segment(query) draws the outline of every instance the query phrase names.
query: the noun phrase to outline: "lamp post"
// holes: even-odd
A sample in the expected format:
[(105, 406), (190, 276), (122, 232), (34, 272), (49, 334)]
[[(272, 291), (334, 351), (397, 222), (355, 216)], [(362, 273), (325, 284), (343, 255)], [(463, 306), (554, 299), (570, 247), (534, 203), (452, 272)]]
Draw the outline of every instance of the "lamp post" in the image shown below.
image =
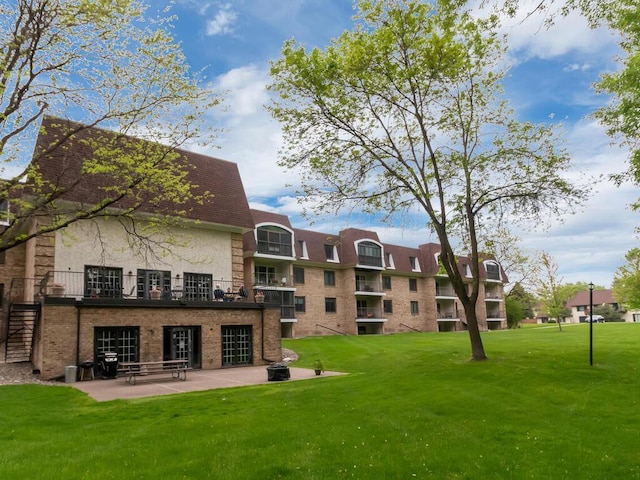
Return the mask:
[(590, 313), (589, 332), (590, 354), (589, 353), (590, 366), (594, 365), (593, 364), (593, 290), (594, 286), (593, 282), (589, 282), (589, 294), (590, 306), (589, 315)]

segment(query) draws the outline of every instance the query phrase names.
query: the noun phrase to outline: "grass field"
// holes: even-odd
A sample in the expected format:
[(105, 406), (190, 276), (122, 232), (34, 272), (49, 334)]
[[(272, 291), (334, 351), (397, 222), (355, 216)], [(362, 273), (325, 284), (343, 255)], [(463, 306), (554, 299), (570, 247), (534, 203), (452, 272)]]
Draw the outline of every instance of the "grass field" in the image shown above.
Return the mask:
[(469, 362), (470, 346), (465, 333), (322, 337), (283, 341), (301, 356), (295, 366), (311, 366), (315, 358), (322, 358), (326, 368), (350, 373), (345, 376), (185, 394), (133, 400), (96, 403), (74, 388), (30, 385), (0, 387), (0, 479), (347, 479), (640, 479), (640, 324), (594, 324), (594, 366), (589, 366), (588, 324), (563, 327), (545, 327), (484, 333), (488, 362)]

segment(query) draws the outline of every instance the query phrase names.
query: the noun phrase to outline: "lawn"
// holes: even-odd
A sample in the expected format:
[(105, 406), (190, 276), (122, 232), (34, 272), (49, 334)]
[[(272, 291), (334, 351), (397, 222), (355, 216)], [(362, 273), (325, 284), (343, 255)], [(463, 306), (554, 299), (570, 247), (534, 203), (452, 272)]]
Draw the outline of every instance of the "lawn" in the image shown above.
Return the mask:
[(328, 369), (350, 373), (345, 376), (185, 394), (133, 400), (96, 403), (74, 388), (30, 385), (0, 387), (0, 479), (342, 479), (378, 479), (428, 478), (437, 479), (640, 479), (639, 433), (640, 429), (640, 324), (594, 324), (594, 366), (589, 366), (588, 324), (563, 327), (546, 327), (484, 333), (488, 362), (469, 362), (469, 341), (466, 333), (417, 333), (381, 336), (336, 336), (283, 341), (301, 356), (296, 366), (311, 366), (315, 358), (321, 358)]

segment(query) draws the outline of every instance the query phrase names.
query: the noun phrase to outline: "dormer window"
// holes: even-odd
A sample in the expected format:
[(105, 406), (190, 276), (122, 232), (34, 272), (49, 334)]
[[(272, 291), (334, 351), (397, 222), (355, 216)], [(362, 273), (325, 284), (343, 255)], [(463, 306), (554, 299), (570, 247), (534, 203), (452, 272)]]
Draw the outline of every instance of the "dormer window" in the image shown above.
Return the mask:
[(324, 244), (324, 248), (326, 259), (327, 261), (336, 262), (338, 261), (337, 249), (336, 249), (335, 245), (328, 244)]
[(310, 258), (308, 256), (307, 246), (305, 241), (303, 240), (298, 240), (298, 246), (300, 253), (300, 258), (306, 259)]
[(421, 271), (419, 263), (417, 257), (410, 256), (409, 259), (412, 271), (416, 272), (420, 272)]
[(465, 276), (469, 278), (472, 278), (472, 273), (471, 268), (469, 264), (464, 264)]
[(393, 257), (391, 253), (387, 252), (385, 254), (385, 258), (386, 268), (391, 269), (395, 269), (395, 266)]
[(487, 275), (487, 279), (492, 280), (500, 280), (500, 269), (498, 264), (494, 262), (488, 262), (484, 264), (486, 269)]
[(382, 267), (382, 250), (381, 246), (375, 243), (368, 241), (362, 241), (357, 244), (358, 258), (358, 263), (362, 265), (380, 267)]
[(277, 226), (262, 226), (257, 228), (257, 253), (282, 256), (292, 257), (292, 233), (289, 231)]

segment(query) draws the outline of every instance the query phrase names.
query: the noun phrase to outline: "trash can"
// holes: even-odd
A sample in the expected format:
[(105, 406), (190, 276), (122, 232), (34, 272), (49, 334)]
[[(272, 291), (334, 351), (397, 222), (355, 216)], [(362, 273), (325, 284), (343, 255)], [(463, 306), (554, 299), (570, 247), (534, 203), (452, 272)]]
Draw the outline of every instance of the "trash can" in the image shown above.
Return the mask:
[(276, 362), (270, 365), (267, 369), (268, 375), (268, 381), (279, 381), (286, 380), (290, 378), (290, 373), (288, 365), (286, 363)]
[(65, 383), (75, 383), (77, 380), (77, 373), (78, 367), (74, 365), (70, 366), (66, 366), (65, 371)]
[(114, 378), (117, 376), (118, 362), (118, 354), (115, 352), (105, 352), (100, 355), (100, 361), (99, 361), (101, 373), (103, 378)]

